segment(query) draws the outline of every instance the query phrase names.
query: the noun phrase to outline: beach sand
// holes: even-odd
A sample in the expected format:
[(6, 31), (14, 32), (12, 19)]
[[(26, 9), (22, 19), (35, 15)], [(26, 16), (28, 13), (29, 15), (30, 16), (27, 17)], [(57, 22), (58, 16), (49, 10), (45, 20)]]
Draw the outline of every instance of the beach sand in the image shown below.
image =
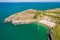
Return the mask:
[(51, 27), (54, 27), (56, 24), (53, 22), (52, 22), (45, 20), (41, 20), (37, 22), (45, 24)]

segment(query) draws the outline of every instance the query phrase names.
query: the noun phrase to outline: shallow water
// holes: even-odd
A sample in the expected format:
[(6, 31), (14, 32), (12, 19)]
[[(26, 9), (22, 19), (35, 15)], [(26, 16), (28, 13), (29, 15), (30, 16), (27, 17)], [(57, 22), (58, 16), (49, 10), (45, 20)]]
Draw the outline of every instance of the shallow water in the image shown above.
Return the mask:
[(39, 25), (35, 23), (28, 24), (18, 25), (15, 26), (15, 25), (8, 23), (4, 24), (1, 24), (0, 31), (0, 40), (47, 40), (46, 32), (47, 30), (43, 25)]
[(0, 3), (0, 40), (47, 40), (46, 31), (48, 30), (45, 25), (37, 24), (38, 23), (25, 24), (21, 25), (21, 24), (16, 26), (10, 23), (5, 23), (7, 24), (3, 23), (2, 24), (3, 19), (7, 17), (12, 14), (23, 11), (24, 10), (32, 8), (31, 9), (43, 10), (55, 8), (59, 8), (60, 7), (60, 3)]

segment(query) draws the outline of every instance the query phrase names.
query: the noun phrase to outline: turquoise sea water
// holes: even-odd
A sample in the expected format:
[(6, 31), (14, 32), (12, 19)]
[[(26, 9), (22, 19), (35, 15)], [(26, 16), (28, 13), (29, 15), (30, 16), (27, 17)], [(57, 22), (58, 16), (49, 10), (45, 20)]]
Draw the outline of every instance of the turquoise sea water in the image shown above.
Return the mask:
[(34, 23), (29, 24), (25, 24), (21, 25), (21, 24), (16, 26), (10, 23), (5, 23), (7, 24), (2, 23), (3, 19), (7, 17), (12, 14), (19, 12), (20, 12), (27, 9), (31, 9), (44, 10), (56, 8), (60, 8), (60, 3), (47, 3), (49, 2), (45, 3), (47, 2), (43, 3), (42, 2), (40, 3), (2, 3), (1, 1), (0, 6), (0, 40), (47, 40), (46, 31), (48, 30), (45, 25)]

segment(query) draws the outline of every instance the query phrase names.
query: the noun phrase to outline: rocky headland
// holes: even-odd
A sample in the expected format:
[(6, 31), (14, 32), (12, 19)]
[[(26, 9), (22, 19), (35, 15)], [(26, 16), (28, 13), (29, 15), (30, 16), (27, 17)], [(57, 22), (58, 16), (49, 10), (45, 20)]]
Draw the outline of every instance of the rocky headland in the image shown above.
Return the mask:
[[(60, 26), (60, 8), (56, 8), (54, 9), (42, 10), (40, 10), (28, 9), (24, 11), (13, 14), (10, 16), (4, 19), (4, 23), (10, 22), (11, 23), (15, 25), (22, 24), (26, 24), (34, 22), (38, 22), (46, 25), (50, 27), (51, 28), (53, 28), (52, 31), (54, 35), (53, 35), (52, 36), (52, 37), (56, 37), (58, 36), (54, 36), (57, 35), (57, 34), (59, 30), (58, 29)], [(51, 35), (50, 31), (51, 30), (48, 31), (49, 35)], [(57, 32), (55, 31), (58, 30)], [(51, 39), (53, 40), (54, 38)]]
[[(60, 22), (58, 19), (59, 18), (60, 20), (60, 16), (57, 15), (60, 15), (59, 13), (60, 13), (59, 9), (60, 11), (60, 8), (56, 8), (56, 9), (45, 10), (43, 11), (44, 10), (39, 11), (41, 10), (28, 9), (24, 11), (13, 14), (10, 16), (4, 19), (5, 24), (6, 22), (10, 22), (15, 25), (20, 24), (25, 24), (35, 22), (39, 22), (47, 25), (51, 27), (55, 26), (56, 22), (59, 21)], [(56, 17), (56, 18), (55, 19), (55, 17)]]
[[(40, 19), (36, 19), (35, 20), (34, 15), (35, 17), (38, 12), (37, 10), (31, 9), (27, 9), (27, 10), (20, 12), (14, 14), (10, 16), (5, 19), (4, 20), (5, 24), (7, 22), (11, 22), (11, 23), (16, 25), (19, 24), (25, 24), (37, 21), (38, 20)], [(40, 11), (39, 10), (39, 12), (40, 12)]]

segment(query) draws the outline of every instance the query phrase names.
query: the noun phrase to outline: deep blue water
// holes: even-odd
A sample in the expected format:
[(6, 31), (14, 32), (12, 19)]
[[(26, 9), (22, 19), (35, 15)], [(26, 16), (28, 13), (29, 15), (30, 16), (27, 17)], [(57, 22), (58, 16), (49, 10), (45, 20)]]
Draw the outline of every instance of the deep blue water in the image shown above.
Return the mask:
[[(46, 26), (39, 24), (39, 25), (35, 23), (29, 24), (20, 25), (16, 26), (12, 24), (8, 23), (4, 24), (2, 23), (3, 19), (7, 17), (12, 14), (23, 11), (23, 10), (30, 9), (43, 10), (52, 9), (56, 8), (60, 8), (60, 3), (58, 2), (59, 3), (55, 2), (54, 3), (52, 2), (47, 3), (49, 2), (47, 2), (43, 3), (45, 2), (42, 2), (38, 3), (40, 2), (34, 3), (27, 3), (29, 2), (21, 3), (23, 2), (19, 3), (2, 3), (1, 1), (0, 6), (0, 40), (47, 40), (47, 38), (46, 34), (47, 28), (44, 27)], [(39, 30), (38, 28), (39, 26)]]
[(45, 2), (38, 3), (40, 2), (34, 3), (30, 2), (32, 3), (25, 2), (27, 3), (22, 2), (24, 3), (20, 2), (22, 3), (2, 3), (1, 1), (0, 6), (0, 19), (12, 14), (18, 12), (28, 9), (32, 9), (43, 10), (51, 9), (56, 8), (60, 8), (60, 3), (59, 2), (55, 2), (54, 3), (52, 2), (47, 3), (49, 2), (47, 2), (43, 3)]

